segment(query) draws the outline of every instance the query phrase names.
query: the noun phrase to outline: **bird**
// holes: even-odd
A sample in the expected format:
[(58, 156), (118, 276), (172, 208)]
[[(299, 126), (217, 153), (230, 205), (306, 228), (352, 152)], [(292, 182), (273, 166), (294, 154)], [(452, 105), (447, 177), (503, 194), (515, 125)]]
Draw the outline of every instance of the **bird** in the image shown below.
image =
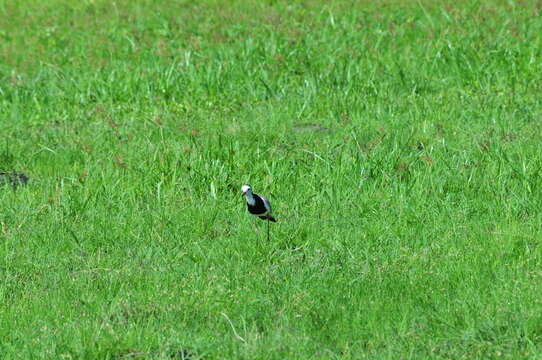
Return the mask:
[(261, 195), (253, 193), (251, 185), (243, 185), (241, 188), (242, 194), (245, 198), (247, 205), (248, 212), (253, 215), (258, 217), (263, 220), (267, 220), (267, 228), (268, 242), (270, 238), (269, 227), (269, 222), (277, 222), (276, 218), (272, 215), (272, 208), (270, 203), (268, 199)]

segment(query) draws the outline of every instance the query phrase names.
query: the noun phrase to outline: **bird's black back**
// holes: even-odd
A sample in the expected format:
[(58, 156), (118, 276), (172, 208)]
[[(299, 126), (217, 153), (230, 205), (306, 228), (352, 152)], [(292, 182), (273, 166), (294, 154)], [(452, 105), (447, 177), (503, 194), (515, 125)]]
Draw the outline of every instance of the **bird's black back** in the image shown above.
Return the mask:
[(249, 212), (254, 215), (265, 214), (267, 211), (266, 207), (265, 207), (263, 199), (258, 195), (253, 193), (253, 197), (255, 201), (255, 205), (251, 205), (247, 203), (247, 207)]

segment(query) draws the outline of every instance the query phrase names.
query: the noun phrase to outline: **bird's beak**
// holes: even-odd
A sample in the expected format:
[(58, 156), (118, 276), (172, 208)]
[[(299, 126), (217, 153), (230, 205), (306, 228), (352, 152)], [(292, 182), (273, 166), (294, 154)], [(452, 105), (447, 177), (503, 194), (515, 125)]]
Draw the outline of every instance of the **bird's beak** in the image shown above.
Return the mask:
[(246, 192), (242, 192), (242, 195), (240, 196), (245, 196)]

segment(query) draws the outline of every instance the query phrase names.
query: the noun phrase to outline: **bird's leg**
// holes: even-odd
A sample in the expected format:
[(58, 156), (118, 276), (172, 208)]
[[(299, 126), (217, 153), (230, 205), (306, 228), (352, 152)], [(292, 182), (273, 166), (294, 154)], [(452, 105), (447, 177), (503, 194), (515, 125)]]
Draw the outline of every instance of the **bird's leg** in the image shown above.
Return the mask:
[(256, 240), (258, 241), (258, 234), (259, 230), (258, 226), (257, 219), (256, 217), (253, 217), (254, 219), (255, 232), (256, 236)]

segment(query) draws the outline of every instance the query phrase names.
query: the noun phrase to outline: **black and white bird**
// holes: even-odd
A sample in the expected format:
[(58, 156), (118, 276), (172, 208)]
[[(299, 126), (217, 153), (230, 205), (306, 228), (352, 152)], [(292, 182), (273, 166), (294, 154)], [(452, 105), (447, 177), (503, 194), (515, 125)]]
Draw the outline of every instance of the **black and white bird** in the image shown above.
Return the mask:
[(270, 203), (268, 199), (261, 195), (253, 193), (250, 185), (243, 185), (241, 188), (242, 193), (245, 198), (247, 204), (247, 208), (250, 214), (258, 217), (263, 220), (267, 220), (267, 225), (268, 241), (270, 237), (269, 234), (269, 222), (276, 222), (276, 220), (272, 213), (272, 208)]

